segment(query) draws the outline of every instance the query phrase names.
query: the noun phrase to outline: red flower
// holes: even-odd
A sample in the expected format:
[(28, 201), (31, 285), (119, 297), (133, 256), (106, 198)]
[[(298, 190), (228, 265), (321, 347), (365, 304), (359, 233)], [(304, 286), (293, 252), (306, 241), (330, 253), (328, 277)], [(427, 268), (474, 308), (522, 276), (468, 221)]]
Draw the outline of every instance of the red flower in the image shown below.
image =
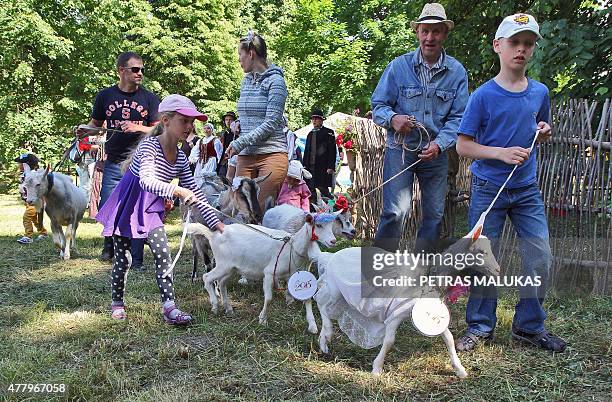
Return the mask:
[(343, 211), (348, 210), (349, 206), (349, 204), (347, 198), (343, 196), (339, 196), (336, 200), (334, 205), (334, 209), (337, 210), (341, 210)]
[(342, 147), (343, 143), (343, 136), (344, 135), (340, 134), (336, 137), (336, 142), (337, 146)]
[(344, 145), (346, 149), (352, 149), (353, 145), (353, 141), (351, 140), (349, 140), (345, 142)]

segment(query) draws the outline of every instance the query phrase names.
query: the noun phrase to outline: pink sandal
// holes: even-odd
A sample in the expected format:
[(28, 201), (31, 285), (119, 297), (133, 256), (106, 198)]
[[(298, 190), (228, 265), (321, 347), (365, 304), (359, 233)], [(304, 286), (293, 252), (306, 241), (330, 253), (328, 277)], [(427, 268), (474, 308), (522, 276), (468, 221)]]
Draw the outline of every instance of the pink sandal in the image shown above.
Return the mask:
[[(163, 307), (163, 317), (165, 322), (172, 325), (186, 325), (190, 324), (193, 320), (192, 316), (179, 310), (174, 303), (170, 307)], [(170, 317), (170, 313), (174, 311), (174, 310), (178, 310), (177, 314), (174, 319)]]
[(127, 316), (125, 309), (125, 305), (111, 305), (111, 310), (112, 312), (111, 317), (115, 320), (121, 321), (126, 320)]

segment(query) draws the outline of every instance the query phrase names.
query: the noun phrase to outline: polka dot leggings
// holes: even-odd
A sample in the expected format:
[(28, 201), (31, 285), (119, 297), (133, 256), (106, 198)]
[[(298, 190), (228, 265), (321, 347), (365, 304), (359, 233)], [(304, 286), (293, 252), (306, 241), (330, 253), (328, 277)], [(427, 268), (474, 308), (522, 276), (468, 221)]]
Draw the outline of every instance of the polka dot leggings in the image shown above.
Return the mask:
[[(156, 277), (161, 296), (162, 303), (174, 300), (174, 290), (171, 275), (163, 279), (162, 276), (170, 267), (172, 261), (171, 258), (166, 234), (163, 226), (151, 231), (147, 239), (150, 248), (154, 256), (156, 271)], [(131, 259), (130, 249), (131, 243), (131, 239), (123, 236), (113, 235), (114, 251), (114, 262), (111, 276), (112, 302), (123, 302), (125, 283)]]

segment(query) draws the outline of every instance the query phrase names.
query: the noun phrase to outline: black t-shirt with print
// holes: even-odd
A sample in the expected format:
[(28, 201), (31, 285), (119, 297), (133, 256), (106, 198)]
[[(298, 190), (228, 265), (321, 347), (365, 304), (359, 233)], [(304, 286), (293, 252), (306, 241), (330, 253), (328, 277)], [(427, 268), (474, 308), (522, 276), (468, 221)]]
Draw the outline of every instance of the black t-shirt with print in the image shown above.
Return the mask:
[[(106, 122), (107, 128), (120, 129), (120, 122), (128, 121), (150, 127), (157, 119), (158, 109), (160, 101), (156, 95), (141, 87), (137, 91), (129, 93), (120, 90), (117, 85), (99, 91), (95, 99), (92, 114), (93, 119)], [(119, 163), (126, 159), (132, 147), (136, 145), (140, 137), (140, 133), (108, 132), (105, 147), (105, 151), (110, 162)]]

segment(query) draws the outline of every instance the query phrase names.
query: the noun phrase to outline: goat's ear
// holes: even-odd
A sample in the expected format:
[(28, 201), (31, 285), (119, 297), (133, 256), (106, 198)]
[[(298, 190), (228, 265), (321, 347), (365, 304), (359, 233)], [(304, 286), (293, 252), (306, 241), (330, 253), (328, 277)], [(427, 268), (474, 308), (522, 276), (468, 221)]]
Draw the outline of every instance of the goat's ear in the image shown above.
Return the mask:
[(50, 172), (51, 168), (51, 166), (49, 165), (47, 165), (45, 171), (44, 176), (45, 176)]
[(253, 179), (255, 182), (256, 183), (258, 184), (268, 179), (272, 172), (271, 172), (267, 174), (267, 175)]
[(225, 185), (227, 186), (231, 186), (231, 183), (227, 177), (223, 176), (217, 176), (219, 177), (221, 182)]
[(312, 214), (308, 213), (304, 216), (304, 221), (308, 223), (313, 224), (314, 222), (314, 218)]

